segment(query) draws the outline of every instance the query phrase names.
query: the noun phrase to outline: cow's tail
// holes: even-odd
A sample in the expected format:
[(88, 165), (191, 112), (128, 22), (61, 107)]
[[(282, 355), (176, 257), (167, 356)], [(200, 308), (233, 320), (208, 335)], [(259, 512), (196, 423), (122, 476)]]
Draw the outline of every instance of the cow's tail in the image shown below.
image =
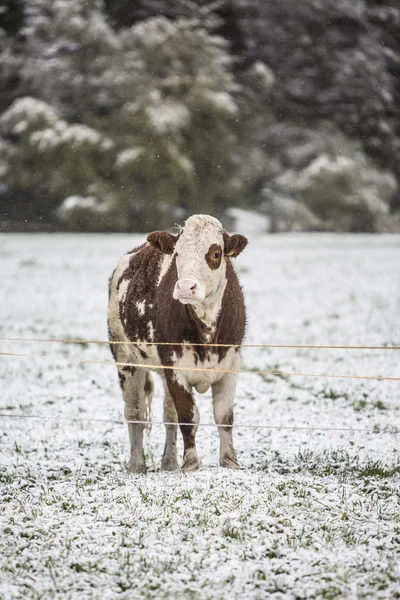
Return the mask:
[(146, 371), (146, 379), (144, 388), (145, 394), (145, 420), (149, 422), (146, 426), (147, 431), (151, 431), (151, 420), (152, 412), (151, 414), (152, 403), (152, 399), (154, 390), (154, 386), (152, 376), (150, 371)]

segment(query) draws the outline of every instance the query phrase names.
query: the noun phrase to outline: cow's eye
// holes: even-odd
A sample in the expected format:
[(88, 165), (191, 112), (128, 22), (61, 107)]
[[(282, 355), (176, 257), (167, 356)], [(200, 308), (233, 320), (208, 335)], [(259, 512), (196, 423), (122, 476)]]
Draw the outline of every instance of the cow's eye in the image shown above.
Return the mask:
[(219, 252), (215, 252), (212, 254), (212, 258), (215, 260), (217, 260), (221, 257), (221, 253)]

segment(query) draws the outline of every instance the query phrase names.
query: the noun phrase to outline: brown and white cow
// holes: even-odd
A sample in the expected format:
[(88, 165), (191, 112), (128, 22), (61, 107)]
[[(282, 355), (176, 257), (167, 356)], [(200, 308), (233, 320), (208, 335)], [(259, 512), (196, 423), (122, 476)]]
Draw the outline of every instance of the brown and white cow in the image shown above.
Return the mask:
[[(229, 427), (219, 427), (220, 445), (220, 466), (239, 469), (232, 436), (233, 411), (237, 374), (216, 372), (209, 370), (190, 370), (192, 367), (208, 369), (239, 369), (241, 357), (240, 348), (203, 346), (195, 344), (216, 344), (241, 345), (244, 335), (246, 318), (243, 294), (231, 261), (247, 246), (247, 238), (238, 234), (229, 236), (217, 219), (206, 215), (196, 215), (189, 217), (176, 236), (166, 232), (156, 231), (149, 234), (146, 243), (126, 254), (119, 263), (111, 278), (108, 322), (110, 342), (144, 342), (138, 345), (110, 344), (116, 362), (166, 366), (177, 368), (157, 370), (163, 377), (165, 391), (164, 408), (164, 421), (171, 423), (189, 423), (180, 427), (184, 442), (183, 471), (197, 470), (199, 463), (195, 442), (195, 437), (199, 416), (192, 389), (204, 394), (211, 386), (215, 422)], [(149, 368), (118, 365), (118, 370), (125, 406), (125, 417), (128, 423), (131, 450), (130, 470), (137, 472), (145, 470), (143, 447), (143, 425), (128, 422), (148, 420), (153, 386)], [(162, 463), (163, 470), (178, 469), (176, 443), (177, 426), (166, 424), (166, 440)], [(166, 342), (175, 342), (182, 345), (162, 345)], [(160, 345), (146, 345), (146, 342), (156, 342)], [(177, 370), (180, 366), (189, 370)]]

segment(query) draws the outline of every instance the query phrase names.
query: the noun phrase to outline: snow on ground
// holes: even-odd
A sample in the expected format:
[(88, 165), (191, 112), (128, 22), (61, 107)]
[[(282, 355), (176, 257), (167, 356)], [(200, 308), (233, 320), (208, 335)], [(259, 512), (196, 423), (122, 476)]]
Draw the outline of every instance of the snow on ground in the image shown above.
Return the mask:
[[(0, 351), (31, 354), (31, 358), (0, 357), (0, 414), (42, 416), (46, 419), (0, 418), (0, 599), (17, 598), (251, 598), (400, 598), (400, 513), (399, 406), (400, 382), (243, 374), (240, 379), (236, 407), (236, 424), (268, 424), (272, 429), (236, 429), (235, 438), (242, 471), (232, 472), (218, 468), (218, 437), (214, 427), (199, 428), (198, 448), (203, 468), (193, 475), (166, 474), (159, 471), (163, 442), (162, 426), (154, 425), (146, 444), (148, 475), (127, 475), (128, 440), (115, 368), (111, 365), (68, 363), (54, 358), (111, 360), (107, 347), (88, 344), (54, 344), (0, 341)], [(400, 345), (400, 236), (296, 235), (253, 237), (236, 264), (245, 290), (248, 308), (248, 343), (281, 344)], [(0, 236), (0, 336), (72, 339), (106, 339), (107, 278), (122, 253), (143, 240), (138, 236), (108, 235), (27, 235)], [(245, 349), (243, 368), (303, 373), (400, 376), (399, 351), (267, 349)], [(210, 395), (197, 397), (203, 424), (212, 422)], [(162, 419), (161, 386), (157, 379), (153, 419)]]

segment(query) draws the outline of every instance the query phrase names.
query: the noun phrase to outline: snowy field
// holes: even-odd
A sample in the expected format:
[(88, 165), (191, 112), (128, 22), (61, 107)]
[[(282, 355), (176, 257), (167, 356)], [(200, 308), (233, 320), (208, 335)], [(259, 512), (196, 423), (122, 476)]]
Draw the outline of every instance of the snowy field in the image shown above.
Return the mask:
[[(200, 427), (197, 438), (202, 467), (196, 474), (163, 473), (159, 471), (164, 435), (162, 426), (154, 425), (146, 441), (148, 474), (137, 476), (127, 475), (128, 438), (115, 366), (63, 361), (54, 359), (111, 360), (107, 345), (0, 341), (0, 351), (30, 354), (30, 358), (0, 356), (0, 599), (17, 598), (178, 598), (205, 599), (400, 598), (400, 435), (400, 382), (359, 379), (329, 379), (325, 374), (400, 376), (400, 352), (391, 350), (244, 349), (244, 369), (319, 374), (320, 378), (242, 374), (236, 398), (236, 424), (265, 425), (271, 429), (238, 428), (234, 433), (242, 471), (232, 472), (218, 468), (218, 436), (214, 427)], [(236, 262), (245, 291), (248, 310), (247, 343), (333, 345), (400, 345), (400, 236), (298, 235), (251, 237), (249, 246)], [(0, 235), (0, 337), (106, 340), (107, 278), (122, 253), (141, 242), (143, 237), (116, 235)], [(202, 423), (212, 423), (210, 395), (197, 396)], [(162, 419), (161, 385), (157, 379), (153, 420)]]

